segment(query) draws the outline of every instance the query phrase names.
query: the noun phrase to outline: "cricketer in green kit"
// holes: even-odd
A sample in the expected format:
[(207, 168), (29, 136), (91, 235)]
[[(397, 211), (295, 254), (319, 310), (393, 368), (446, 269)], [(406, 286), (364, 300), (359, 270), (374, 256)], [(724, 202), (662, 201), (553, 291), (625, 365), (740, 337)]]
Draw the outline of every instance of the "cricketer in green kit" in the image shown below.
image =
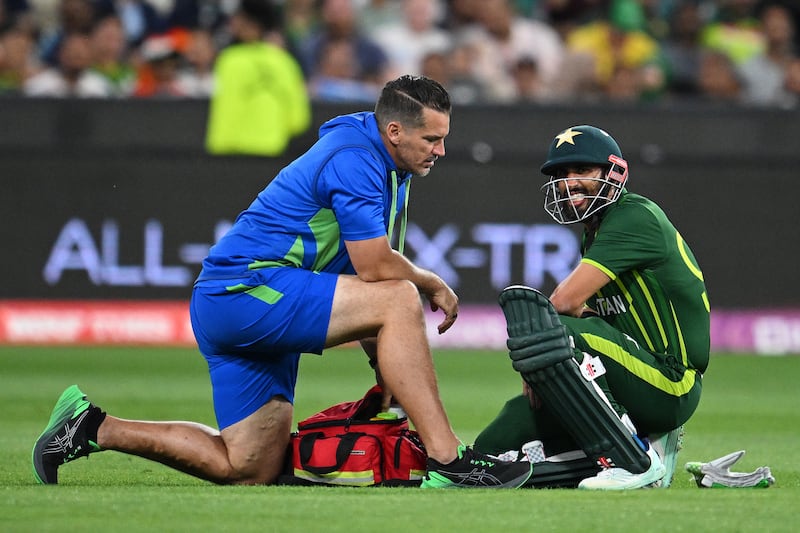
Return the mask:
[(526, 442), (541, 441), (547, 461), (534, 460), (533, 486), (576, 486), (583, 489), (616, 490), (655, 486), (668, 487), (672, 479), (683, 426), (697, 408), (702, 391), (702, 376), (709, 362), (710, 336), (709, 304), (702, 272), (691, 250), (662, 209), (651, 200), (627, 190), (628, 166), (616, 141), (607, 132), (589, 125), (573, 126), (555, 136), (541, 170), (550, 180), (543, 186), (545, 209), (559, 224), (583, 223), (582, 259), (573, 271), (560, 283), (549, 298), (529, 287), (511, 286), (499, 296), (508, 325), (510, 357), (524, 379), (523, 394), (508, 401), (494, 421), (480, 433), (475, 448), (496, 455), (515, 450), (525, 451)]

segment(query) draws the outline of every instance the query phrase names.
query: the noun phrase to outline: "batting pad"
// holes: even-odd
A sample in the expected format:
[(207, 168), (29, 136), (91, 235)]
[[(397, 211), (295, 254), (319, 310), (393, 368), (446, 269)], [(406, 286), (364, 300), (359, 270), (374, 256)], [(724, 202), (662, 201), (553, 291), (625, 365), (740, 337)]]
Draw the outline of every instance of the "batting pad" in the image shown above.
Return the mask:
[(651, 466), (648, 456), (614, 411), (595, 390), (595, 384), (582, 376), (567, 332), (548, 298), (535, 289), (517, 285), (504, 289), (498, 299), (506, 319), (508, 336), (507, 345), (513, 367), (549, 407), (587, 455), (599, 465), (622, 468), (634, 474), (644, 472)]

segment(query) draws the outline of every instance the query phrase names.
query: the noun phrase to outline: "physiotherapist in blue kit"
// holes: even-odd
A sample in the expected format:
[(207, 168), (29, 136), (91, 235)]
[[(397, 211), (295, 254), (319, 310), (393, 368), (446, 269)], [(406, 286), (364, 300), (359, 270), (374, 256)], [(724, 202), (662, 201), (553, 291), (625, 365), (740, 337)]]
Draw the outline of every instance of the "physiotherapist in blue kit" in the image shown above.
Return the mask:
[[(450, 130), (450, 97), (440, 84), (426, 77), (403, 76), (386, 84), (373, 111), (335, 117), (320, 128), (320, 139), (303, 155), (283, 169), (238, 218), (227, 234), (211, 249), (195, 285), (191, 302), (191, 319), (198, 345), (208, 362), (219, 431), (196, 423), (130, 421), (106, 415), (75, 386), (65, 390), (33, 452), (34, 472), (41, 483), (56, 483), (59, 465), (93, 452), (109, 449), (149, 458), (195, 476), (221, 484), (261, 484), (274, 482), (281, 472), (292, 426), (294, 393), (300, 353), (321, 353), (325, 348), (360, 340), (375, 370), (378, 381), (405, 410), (425, 444), (429, 459), (422, 488), (473, 487), (517, 488), (531, 476), (531, 464), (502, 462), (463, 445), (452, 429), (440, 398), (425, 326), (421, 295), (444, 316), (437, 330), (447, 332), (458, 316), (458, 297), (436, 273), (419, 268), (390, 246), (392, 241), (402, 242), (411, 177), (425, 177), (445, 150), (444, 141)], [(64, 432), (70, 433), (70, 446), (65, 445)]]

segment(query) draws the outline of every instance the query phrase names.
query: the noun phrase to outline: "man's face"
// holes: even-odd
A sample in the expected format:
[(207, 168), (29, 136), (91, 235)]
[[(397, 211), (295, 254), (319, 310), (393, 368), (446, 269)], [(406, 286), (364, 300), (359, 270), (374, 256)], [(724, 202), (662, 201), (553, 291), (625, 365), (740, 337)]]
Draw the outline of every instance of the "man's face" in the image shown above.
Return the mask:
[(559, 180), (557, 184), (558, 190), (562, 199), (567, 199), (577, 215), (583, 215), (594, 202), (603, 184), (604, 173), (602, 167), (594, 165), (577, 165), (558, 168), (555, 173), (555, 177)]
[(424, 124), (420, 127), (412, 127), (391, 123), (388, 129), (396, 128), (394, 132), (389, 134), (394, 150), (393, 156), (399, 169), (408, 171), (417, 176), (426, 176), (434, 165), (437, 159), (445, 155), (444, 139), (449, 133), (450, 115), (426, 108), (423, 112)]

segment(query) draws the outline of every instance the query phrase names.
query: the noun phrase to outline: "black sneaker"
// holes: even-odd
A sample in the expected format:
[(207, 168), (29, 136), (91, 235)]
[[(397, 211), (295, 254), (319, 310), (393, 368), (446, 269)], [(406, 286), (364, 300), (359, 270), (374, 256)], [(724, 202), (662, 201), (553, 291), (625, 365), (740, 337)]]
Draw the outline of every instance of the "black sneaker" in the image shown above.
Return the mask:
[(56, 484), (59, 466), (73, 460), (101, 450), (97, 443), (89, 440), (87, 434), (88, 419), (102, 412), (99, 408), (90, 403), (82, 392), (76, 385), (72, 385), (63, 392), (52, 413), (48, 425), (37, 440), (32, 451), (32, 459), (34, 475), (39, 482), (45, 484)]
[(533, 465), (527, 461), (515, 462), (505, 462), (480, 453), (461, 444), (458, 448), (458, 458), (451, 463), (444, 465), (434, 460), (429, 458), (427, 464), (427, 473), (422, 482), (421, 488), (517, 488), (523, 485), (530, 477), (533, 471)]

